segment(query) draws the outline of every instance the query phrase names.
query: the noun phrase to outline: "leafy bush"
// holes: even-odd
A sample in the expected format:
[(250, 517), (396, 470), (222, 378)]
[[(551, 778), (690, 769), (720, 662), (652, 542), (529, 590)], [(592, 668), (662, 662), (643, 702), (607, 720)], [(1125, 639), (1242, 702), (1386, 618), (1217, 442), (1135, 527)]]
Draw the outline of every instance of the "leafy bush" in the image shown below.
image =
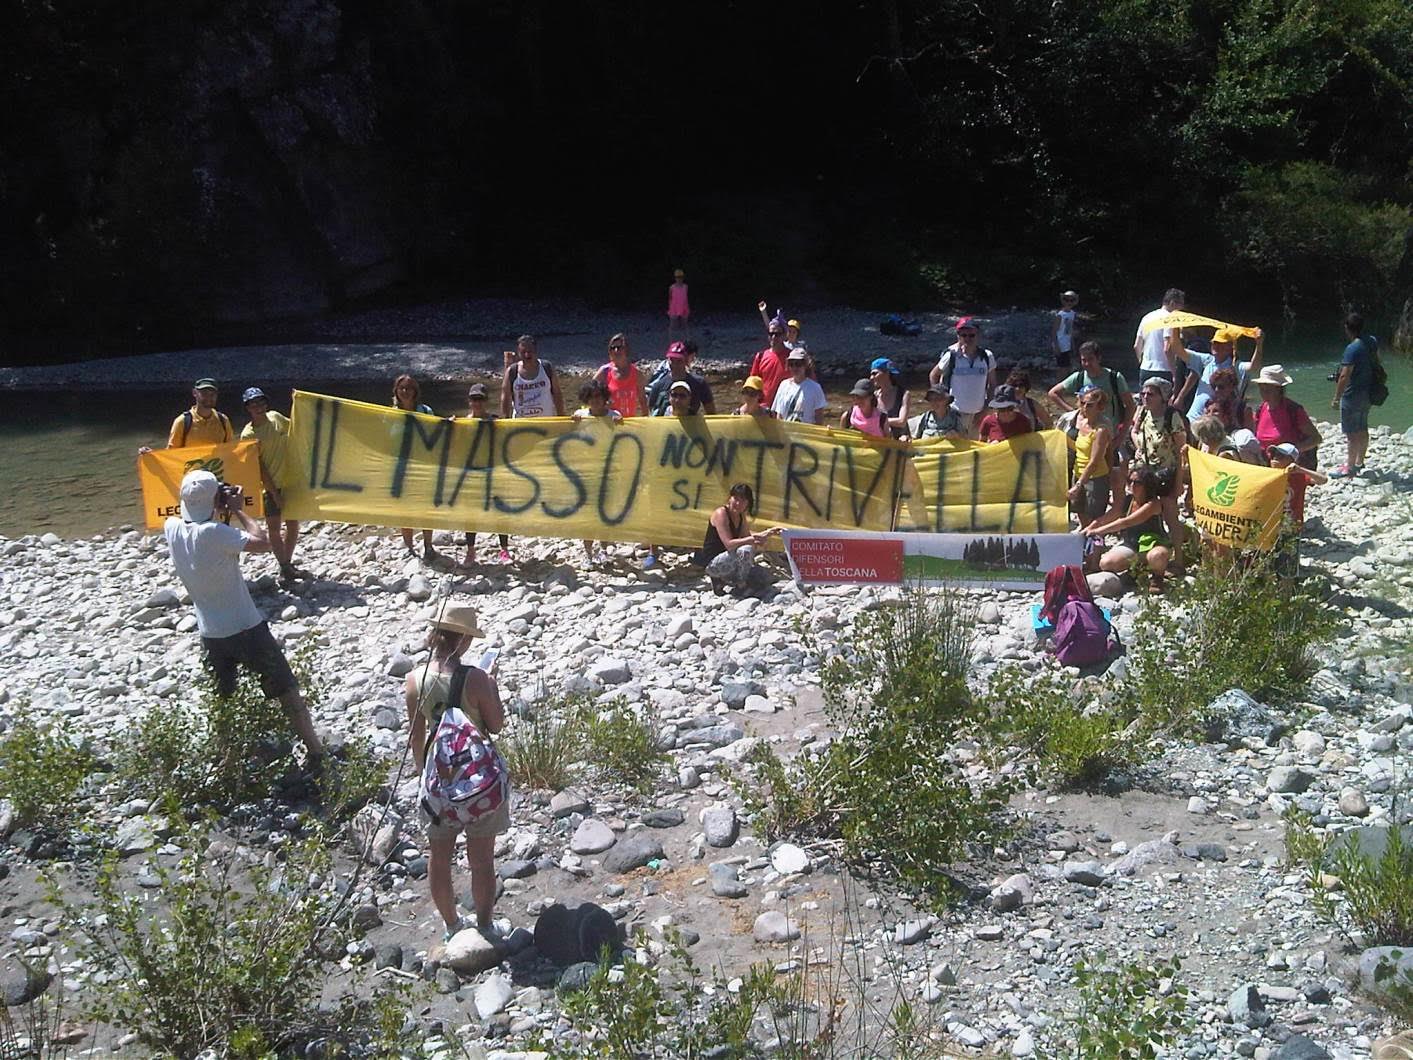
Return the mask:
[(561, 790), (572, 782), (576, 764), (581, 756), (583, 736), (578, 722), (582, 709), (578, 701), (571, 698), (536, 705), (533, 713), (527, 716), (509, 718), (504, 730), (497, 739), (497, 745), (516, 784), (527, 789)]
[(657, 747), (655, 734), (648, 720), (621, 702), (602, 713), (589, 709), (582, 716), (585, 756), (593, 769), (602, 777), (641, 791), (649, 788), (661, 771), (666, 755)]
[[(264, 1056), (280, 1049), (311, 1022), (320, 986), (318, 946), (344, 901), (324, 881), (330, 865), (324, 842), (311, 840), (285, 847), (282, 863), (271, 869), (257, 863), (240, 865), (232, 854), (214, 855), (205, 828), (198, 825), (181, 836), (186, 852), (175, 869), (154, 868), (162, 884), (156, 891), (127, 891), (117, 857), (109, 857), (96, 877), (92, 905), (75, 905), (64, 888), (51, 887), (51, 900), (63, 910), (70, 935), (84, 959), (104, 977), (104, 990), (93, 995), (90, 1016), (128, 1028), (148, 1047), (174, 1056), (192, 1056), (206, 1049), (237, 1056)], [(237, 884), (244, 871), (249, 875), (248, 891)]]
[(1081, 961), (1075, 966), (1080, 1007), (1067, 1021), (1059, 1022), (1049, 1038), (1048, 1056), (1070, 1060), (1146, 1060), (1165, 1054), (1191, 1026), (1193, 1021), (1186, 1009), (1187, 990), (1176, 981), (1181, 966), (1177, 957), (1154, 964), (1131, 963), (1116, 967), (1105, 964), (1101, 953), (1094, 964)]
[(1205, 708), (1218, 694), (1237, 687), (1259, 698), (1290, 698), (1299, 692), (1318, 668), (1312, 647), (1331, 638), (1339, 627), (1339, 614), (1310, 581), (1295, 584), (1278, 576), (1273, 557), (1261, 556), (1242, 569), (1226, 572), (1199, 568), (1193, 586), (1174, 590), (1167, 600), (1149, 599), (1136, 617), (1128, 662), (1129, 688), (1140, 715), (1152, 730), (1194, 734), (1203, 728)]
[(797, 757), (788, 764), (782, 761), (770, 745), (762, 741), (743, 760), (743, 764), (751, 768), (754, 774), (748, 782), (736, 773), (728, 774), (728, 781), (741, 802), (745, 815), (757, 832), (771, 841), (790, 836), (820, 834), (830, 827), (828, 771), (833, 762), (827, 758)]
[[(1413, 946), (1413, 846), (1399, 826), (1388, 827), (1385, 847), (1377, 857), (1364, 853), (1349, 834), (1319, 837), (1306, 815), (1293, 808), (1287, 812), (1285, 837), (1288, 863), (1304, 871), (1317, 910), (1348, 937), (1357, 931), (1368, 946)], [(1339, 877), (1342, 893), (1333, 893), (1324, 886), (1323, 876)]]
[(95, 766), (95, 761), (87, 750), (75, 744), (59, 731), (42, 732), (33, 722), (22, 721), (0, 741), (0, 798), (8, 799), (13, 806), (16, 824), (22, 827), (38, 824), (62, 831), (72, 819), (77, 808), (76, 798)]
[(993, 677), (989, 693), (993, 734), (1004, 743), (1017, 746), (1033, 758), (1040, 771), (1065, 786), (1090, 787), (1112, 773), (1135, 765), (1141, 758), (1145, 743), (1129, 711), (1125, 712), (1119, 704), (1082, 707), (1063, 680), (1056, 677), (1028, 673), (1017, 667), (1006, 667)]

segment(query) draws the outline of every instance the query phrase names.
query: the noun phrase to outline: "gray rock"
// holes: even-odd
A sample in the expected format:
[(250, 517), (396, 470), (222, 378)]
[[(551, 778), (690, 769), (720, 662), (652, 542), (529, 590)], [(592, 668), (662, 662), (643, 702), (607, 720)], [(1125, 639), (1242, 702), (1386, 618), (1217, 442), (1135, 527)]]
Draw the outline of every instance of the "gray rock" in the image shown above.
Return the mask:
[(566, 968), (560, 976), (558, 982), (558, 990), (567, 993), (585, 989), (597, 971), (599, 966), (594, 962), (577, 962)]
[(777, 943), (789, 941), (799, 938), (801, 933), (798, 923), (781, 911), (772, 910), (760, 914), (754, 922), (753, 935), (756, 941), (764, 943)]
[(504, 1010), (509, 1004), (514, 994), (512, 983), (508, 976), (497, 972), (489, 976), (477, 986), (474, 995), (474, 1003), (477, 1013), (482, 1020), (486, 1020)]
[(1066, 861), (1063, 866), (1062, 873), (1066, 881), (1087, 886), (1101, 886), (1105, 881), (1105, 876), (1102, 865), (1096, 861)]
[(403, 951), (400, 945), (392, 943), (384, 943), (375, 948), (374, 966), (375, 970), (381, 970), (385, 968), (400, 968), (403, 960)]
[(0, 799), (0, 840), (7, 839), (14, 829), (16, 822), (16, 816), (13, 803), (8, 799)]
[(1170, 839), (1166, 837), (1162, 839), (1143, 842), (1111, 864), (1109, 869), (1114, 876), (1132, 876), (1144, 871), (1163, 868), (1178, 863), (1182, 857), (1179, 847)]
[(1341, 791), (1339, 798), (1338, 805), (1340, 812), (1348, 816), (1361, 818), (1368, 815), (1370, 808), (1365, 796), (1357, 788), (1347, 787)]
[(746, 713), (765, 714), (775, 714), (776, 706), (767, 696), (759, 695), (750, 695), (746, 699), (741, 709)]
[(396, 678), (404, 677), (416, 667), (416, 660), (412, 657), (401, 652), (395, 652), (390, 659), (387, 670), (387, 676)]
[(1270, 791), (1276, 793), (1302, 793), (1307, 790), (1316, 778), (1314, 774), (1302, 768), (1293, 766), (1277, 766), (1271, 772), (1267, 781), (1267, 786)]
[(1086, 579), (1092, 596), (1118, 600), (1124, 593), (1123, 581), (1119, 575), (1109, 572), (1097, 572), (1086, 575)]
[(1206, 708), (1205, 715), (1207, 719), (1206, 733), (1208, 740), (1238, 743), (1246, 739), (1254, 739), (1269, 742), (1277, 727), (1276, 719), (1270, 709), (1239, 689), (1232, 689), (1215, 698)]
[(581, 793), (573, 789), (565, 789), (552, 795), (550, 803), (550, 809), (554, 818), (561, 818), (576, 813), (586, 813), (590, 807), (588, 799)]
[(1229, 858), (1225, 847), (1218, 843), (1206, 842), (1200, 843), (1183, 845), (1180, 850), (1184, 856), (1194, 860), (1224, 862)]
[(591, 664), (588, 670), (588, 676), (606, 685), (616, 685), (628, 682), (631, 678), (631, 670), (626, 660), (615, 657), (602, 657)]
[(579, 855), (591, 855), (600, 853), (613, 847), (617, 838), (609, 826), (597, 818), (586, 818), (580, 824), (570, 840), (570, 850)]
[(991, 908), (996, 912), (1009, 912), (1034, 901), (1034, 882), (1028, 874), (1018, 873), (1009, 877), (992, 891), (990, 897)]
[(6, 960), (0, 967), (0, 993), (6, 1006), (13, 1009), (28, 1004), (47, 990), (53, 978), (45, 967), (33, 965), (27, 966), (16, 960)]
[(496, 875), (502, 879), (522, 879), (535, 874), (539, 870), (534, 860), (509, 858), (497, 861), (495, 865)]
[(180, 596), (175, 590), (168, 588), (163, 588), (157, 590), (150, 595), (144, 604), (144, 608), (171, 608), (179, 606), (181, 601)]
[(1243, 984), (1235, 989), (1228, 1000), (1228, 1011), (1231, 1021), (1237, 1025), (1252, 1028), (1260, 1028), (1269, 1025), (1272, 1020), (1270, 1013), (1266, 1010), (1258, 988), (1253, 984)]
[(381, 708), (374, 714), (373, 723), (376, 728), (395, 732), (401, 728), (402, 716), (390, 708)]
[(401, 816), (389, 807), (385, 809), (381, 804), (370, 804), (358, 812), (350, 823), (350, 841), (354, 849), (362, 854), (369, 864), (381, 865), (388, 861), (399, 847), (399, 833), (402, 822)]
[(904, 921), (895, 925), (894, 934), (894, 942), (900, 945), (912, 945), (929, 937), (936, 922), (933, 918), (928, 917), (920, 919)]
[(763, 695), (767, 689), (760, 682), (754, 681), (744, 681), (728, 680), (721, 683), (720, 692), (722, 700), (729, 708), (740, 710), (745, 706), (747, 698), (753, 695)]
[(1331, 1054), (1314, 1040), (1302, 1034), (1297, 1034), (1289, 1038), (1277, 1048), (1270, 1060), (1330, 1060)]
[(665, 855), (660, 840), (645, 831), (637, 831), (622, 838), (603, 859), (603, 865), (606, 870), (614, 872), (626, 872), (646, 865), (651, 861), (663, 859)]
[(716, 848), (729, 848), (736, 842), (739, 834), (739, 821), (734, 807), (729, 805), (708, 808), (702, 815), (703, 830), (707, 844)]
[(789, 875), (811, 872), (812, 864), (810, 857), (802, 848), (790, 843), (779, 843), (770, 854), (770, 862), (775, 871), (783, 875)]
[(709, 874), (710, 884), (713, 894), (718, 897), (733, 899), (744, 897), (748, 893), (748, 889), (739, 879), (739, 872), (735, 865), (717, 863), (709, 866)]
[[(1337, 852), (1343, 848), (1355, 849), (1361, 857), (1372, 862), (1382, 859), (1387, 849), (1391, 828), (1378, 825), (1365, 825), (1345, 831), (1334, 844), (1332, 843), (1326, 856), (1325, 864), (1329, 866), (1333, 865)], [(1401, 825), (1404, 851), (1413, 850), (1413, 824)]]
[(443, 965), (464, 976), (472, 976), (496, 967), (502, 959), (502, 950), (475, 928), (466, 928), (456, 933), (446, 944), (440, 961)]
[(426, 577), (418, 572), (410, 577), (405, 591), (408, 599), (413, 602), (424, 602), (432, 596), (432, 586)]
[(712, 747), (723, 747), (744, 738), (745, 734), (744, 729), (738, 724), (724, 723), (679, 733), (675, 743), (677, 748), (684, 748), (690, 745), (702, 744)]
[(1413, 992), (1413, 947), (1383, 946), (1365, 949), (1361, 952), (1358, 965), (1358, 975), (1361, 986), (1373, 993), (1396, 993), (1400, 990)]
[(641, 815), (640, 820), (643, 825), (654, 828), (672, 828), (684, 823), (685, 816), (682, 810), (676, 807), (670, 807), (650, 810)]
[(1049, 833), (1046, 837), (1046, 843), (1047, 849), (1069, 853), (1079, 850), (1081, 845), (1079, 838), (1072, 832), (1065, 830)]
[(119, 824), (114, 834), (113, 847), (124, 856), (150, 850), (157, 844), (156, 828), (152, 819), (146, 816), (139, 816), (125, 820)]
[(460, 981), (456, 971), (448, 967), (437, 968), (434, 978), (435, 985), (438, 992), (445, 995), (453, 993), (459, 989)]
[(355, 929), (361, 932), (369, 931), (379, 926), (383, 923), (378, 906), (374, 903), (365, 903), (358, 906), (355, 910), (352, 917), (352, 924)]

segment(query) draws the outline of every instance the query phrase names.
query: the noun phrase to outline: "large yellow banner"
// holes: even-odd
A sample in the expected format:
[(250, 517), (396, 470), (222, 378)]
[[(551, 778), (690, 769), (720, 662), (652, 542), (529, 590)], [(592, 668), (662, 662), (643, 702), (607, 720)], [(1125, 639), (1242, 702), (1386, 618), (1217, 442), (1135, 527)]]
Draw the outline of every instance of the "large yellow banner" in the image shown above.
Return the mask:
[(1219, 543), (1231, 547), (1270, 550), (1276, 543), (1284, 513), (1287, 488), (1286, 471), (1231, 460), (1210, 455), (1190, 447), (1188, 451), (1191, 476), (1191, 496), (1195, 518), (1201, 530)]
[(241, 485), (244, 495), (246, 513), (256, 518), (263, 517), (263, 495), (257, 443), (253, 441), (149, 450), (138, 457), (139, 478), (142, 490), (145, 521), (148, 529), (161, 529), (169, 516), (180, 516), (180, 485), (184, 474), (193, 469), (209, 470), (224, 482)]
[(1142, 334), (1146, 335), (1157, 328), (1174, 328), (1209, 327), (1233, 331), (1240, 335), (1255, 339), (1260, 332), (1259, 328), (1234, 324), (1197, 314), (1184, 311), (1175, 311), (1155, 319), (1142, 329)]
[(1052, 431), (994, 446), (933, 442), (910, 445), (868, 438), (857, 432), (746, 417), (630, 418), (619, 424), (561, 418), (494, 420), (447, 419), (305, 392), (295, 392), (283, 510), (289, 518), (681, 545), (700, 545), (710, 512), (723, 502), (732, 483), (747, 482), (756, 494), (755, 525), (817, 528), (1042, 533), (1066, 530), (1066, 448), (1064, 436)]

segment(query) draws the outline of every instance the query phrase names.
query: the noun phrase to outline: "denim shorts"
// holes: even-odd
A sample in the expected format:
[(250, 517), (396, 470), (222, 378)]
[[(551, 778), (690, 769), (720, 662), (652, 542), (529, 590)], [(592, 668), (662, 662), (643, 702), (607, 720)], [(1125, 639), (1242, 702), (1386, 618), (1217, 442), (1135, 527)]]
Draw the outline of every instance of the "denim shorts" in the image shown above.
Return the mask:
[(1368, 392), (1351, 394), (1347, 391), (1340, 398), (1340, 422), (1342, 432), (1346, 435), (1364, 432), (1369, 429), (1369, 415), (1372, 404)]

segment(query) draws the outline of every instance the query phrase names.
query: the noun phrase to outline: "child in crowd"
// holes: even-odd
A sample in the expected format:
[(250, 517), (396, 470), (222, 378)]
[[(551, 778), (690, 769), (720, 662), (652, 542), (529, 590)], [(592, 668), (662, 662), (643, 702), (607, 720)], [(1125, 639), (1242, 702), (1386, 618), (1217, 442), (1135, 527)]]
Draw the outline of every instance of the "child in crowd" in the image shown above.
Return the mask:
[[(618, 410), (610, 407), (608, 389), (596, 379), (585, 383), (580, 388), (578, 394), (581, 407), (574, 411), (571, 417), (577, 421), (593, 419), (601, 420), (616, 425), (622, 422), (623, 417)], [(588, 538), (582, 541), (587, 560), (592, 564), (601, 564), (607, 562), (608, 556), (601, 543), (596, 543)]]
[[(498, 417), (488, 411), (488, 393), (484, 384), (472, 384), (468, 391), (468, 413), (465, 419), (490, 421)], [(475, 562), (476, 533), (468, 531), (465, 536), (466, 553), (462, 562), (462, 567), (472, 567)], [(509, 548), (509, 536), (501, 532), (498, 537), (500, 547), (498, 559), (501, 563), (509, 563), (512, 557)]]
[(1309, 485), (1323, 485), (1329, 481), (1328, 475), (1303, 467), (1297, 463), (1301, 453), (1293, 443), (1282, 443), (1267, 448), (1271, 468), (1286, 470), (1287, 488), (1283, 524), (1275, 549), (1277, 571), (1284, 577), (1295, 578), (1299, 569), (1299, 539), (1304, 526), (1305, 494)]
[(668, 338), (670, 343), (679, 333), (683, 337), (687, 335), (690, 313), (688, 286), (685, 280), (685, 271), (678, 267), (674, 272), (674, 281), (669, 287), (667, 313), (669, 321)]
[(1051, 344), (1058, 368), (1067, 368), (1070, 364), (1076, 336), (1076, 315), (1075, 308), (1080, 296), (1073, 290), (1066, 290), (1060, 295), (1061, 307), (1053, 313)]

